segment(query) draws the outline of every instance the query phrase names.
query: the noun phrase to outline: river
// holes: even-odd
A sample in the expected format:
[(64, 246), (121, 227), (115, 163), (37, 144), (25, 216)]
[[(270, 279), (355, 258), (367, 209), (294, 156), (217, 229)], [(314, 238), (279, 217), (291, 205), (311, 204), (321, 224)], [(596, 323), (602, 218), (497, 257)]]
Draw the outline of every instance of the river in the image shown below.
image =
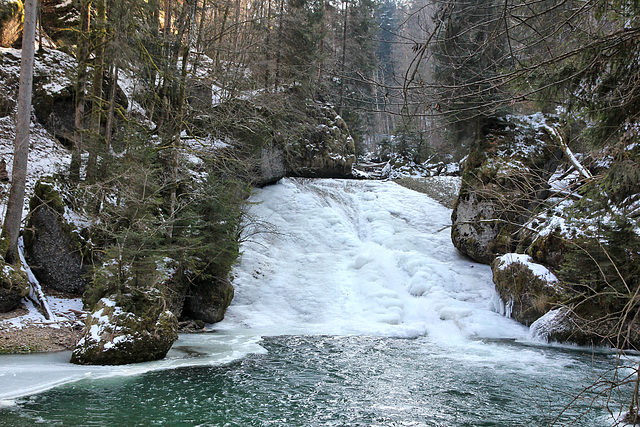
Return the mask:
[(118, 367), (90, 367), (69, 365), (69, 353), (0, 356), (0, 425), (201, 425), (224, 426), (476, 426), (611, 425), (622, 409), (615, 399), (607, 403), (592, 385), (615, 365), (615, 354), (606, 350), (544, 344), (530, 339), (528, 329), (499, 314), (501, 304), (493, 289), (490, 267), (474, 263), (457, 252), (449, 240), (450, 211), (424, 195), (389, 182), (286, 179), (253, 195), (240, 261), (233, 271), (236, 295), (224, 321), (209, 328), (209, 333), (182, 335), (163, 361)]

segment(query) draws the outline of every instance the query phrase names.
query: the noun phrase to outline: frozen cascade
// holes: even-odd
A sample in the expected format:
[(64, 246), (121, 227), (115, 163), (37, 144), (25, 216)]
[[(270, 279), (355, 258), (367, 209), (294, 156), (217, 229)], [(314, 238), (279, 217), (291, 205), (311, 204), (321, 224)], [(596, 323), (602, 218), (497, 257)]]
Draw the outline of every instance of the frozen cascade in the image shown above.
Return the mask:
[[(236, 295), (223, 322), (209, 327), (217, 333), (182, 335), (164, 360), (124, 366), (80, 366), (68, 364), (70, 352), (43, 354), (2, 356), (0, 367), (0, 406), (10, 404), (17, 397), (41, 392), (66, 383), (87, 379), (137, 376), (146, 372), (193, 366), (226, 364), (254, 353), (265, 353), (260, 340), (265, 335), (370, 335), (400, 337), (423, 337), (453, 350), (452, 354), (474, 354), (482, 360), (513, 359), (516, 355), (502, 347), (487, 346), (472, 338), (526, 338), (528, 329), (494, 311), (496, 303), (490, 268), (462, 257), (452, 245), (449, 236), (450, 211), (429, 198), (390, 182), (367, 181), (283, 179), (280, 184), (259, 190), (252, 198), (251, 215), (265, 232), (249, 235), (242, 247), (243, 256), (234, 271)], [(542, 356), (532, 352), (530, 360), (537, 360)], [(517, 350), (517, 358), (522, 358), (522, 350)]]
[(427, 197), (391, 182), (340, 180), (283, 179), (278, 185), (260, 190), (253, 198), (252, 216), (273, 225), (270, 230), (253, 236), (243, 245), (241, 262), (234, 271), (236, 295), (224, 321), (216, 329), (250, 328), (265, 335), (314, 334), (364, 334), (403, 337), (427, 336), (444, 341), (466, 340), (473, 337), (496, 338), (527, 338), (527, 329), (493, 311), (495, 294), (490, 267), (473, 262), (459, 254), (450, 241), (450, 210)]

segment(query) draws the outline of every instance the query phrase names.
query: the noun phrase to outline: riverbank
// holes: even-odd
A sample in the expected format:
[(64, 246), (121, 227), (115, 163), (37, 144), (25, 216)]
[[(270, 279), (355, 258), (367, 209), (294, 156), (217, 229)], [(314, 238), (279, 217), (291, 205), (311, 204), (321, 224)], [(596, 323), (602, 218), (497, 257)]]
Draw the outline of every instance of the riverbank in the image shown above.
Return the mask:
[(451, 209), (460, 191), (461, 177), (443, 176), (433, 176), (435, 177), (413, 178), (408, 177), (396, 179), (393, 181), (404, 187), (427, 195), (444, 206)]
[(17, 309), (7, 313), (0, 313), (0, 354), (17, 354), (59, 351), (72, 349), (80, 338), (84, 324), (77, 316), (81, 315), (82, 303), (79, 298), (64, 298), (57, 296), (49, 296), (49, 303), (56, 317), (54, 320), (48, 320), (27, 300)]
[(19, 329), (6, 325), (0, 324), (0, 354), (19, 354), (39, 352), (48, 352), (68, 350), (72, 349), (80, 338), (82, 330), (82, 326), (59, 326), (55, 328), (47, 325), (30, 325)]

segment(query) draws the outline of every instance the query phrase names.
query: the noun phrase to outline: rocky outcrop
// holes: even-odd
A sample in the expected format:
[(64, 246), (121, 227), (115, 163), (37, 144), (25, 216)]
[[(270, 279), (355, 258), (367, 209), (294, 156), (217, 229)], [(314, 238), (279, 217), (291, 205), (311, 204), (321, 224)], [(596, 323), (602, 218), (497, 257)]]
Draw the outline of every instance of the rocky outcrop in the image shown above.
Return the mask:
[(285, 146), (287, 175), (298, 177), (347, 178), (352, 177), (352, 167), (355, 162), (355, 145), (344, 120), (328, 105), (317, 103), (308, 106), (307, 117), (311, 120), (301, 137), (288, 142)]
[(13, 310), (19, 306), (22, 299), (28, 295), (30, 288), (26, 273), (22, 269), (17, 269), (13, 266), (5, 263), (4, 260), (0, 260), (0, 313), (4, 313)]
[(128, 294), (113, 295), (100, 299), (92, 312), (87, 317), (83, 338), (79, 341), (72, 354), (71, 362), (77, 364), (118, 365), (163, 359), (177, 337), (178, 321), (171, 311), (167, 310), (164, 298), (159, 290), (153, 288), (145, 291), (133, 290)]
[(557, 302), (561, 301), (562, 289), (556, 276), (542, 265), (533, 262), (532, 258), (526, 255), (510, 253), (496, 258), (492, 264), (493, 278), (497, 291), (505, 305), (504, 314), (525, 325), (529, 326), (554, 307)]
[[(295, 111), (275, 109), (246, 100), (233, 99), (215, 106), (217, 121), (207, 126), (215, 126), (215, 132), (223, 136), (237, 152), (237, 156), (243, 158), (248, 170), (247, 179), (257, 186), (262, 186), (274, 183), (284, 177), (314, 177), (353, 178), (352, 169), (355, 159), (355, 146), (345, 122), (329, 104), (307, 101), (293, 100), (287, 108), (294, 109), (294, 102), (300, 106)], [(198, 127), (204, 127), (204, 121)]]
[(548, 197), (548, 180), (556, 168), (561, 154), (554, 138), (547, 126), (545, 116), (538, 116), (495, 121), (485, 129), (484, 135), (471, 150), (464, 167), (461, 189), (452, 214), (452, 240), (458, 250), (479, 262), (488, 264), (498, 255), (514, 251), (518, 242), (515, 237), (540, 203)]
[(184, 311), (184, 315), (189, 318), (203, 321), (207, 323), (215, 323), (223, 320), (227, 308), (230, 304), (234, 295), (234, 288), (228, 280), (220, 280), (211, 283), (192, 286), (185, 300)]
[(53, 182), (40, 181), (36, 185), (30, 204), (31, 211), (25, 233), (25, 245), (26, 253), (31, 269), (42, 285), (59, 292), (75, 295), (81, 295), (85, 289), (89, 264), (83, 255), (84, 248), (81, 230), (77, 229), (76, 225), (66, 220), (65, 210), (70, 208), (65, 206), (60, 193)]
[[(504, 312), (525, 325), (530, 325), (534, 334), (543, 339), (589, 345), (606, 345), (622, 348), (640, 349), (640, 318), (637, 313), (637, 291), (640, 285), (640, 157), (639, 124), (631, 125), (620, 137), (620, 143), (608, 151), (600, 153), (599, 174), (588, 173), (574, 157), (553, 179), (553, 192), (548, 191), (547, 181), (557, 159), (546, 123), (539, 116), (529, 135), (520, 128), (510, 125), (487, 133), (490, 137), (481, 144), (483, 152), (472, 151), (464, 171), (462, 188), (453, 215), (453, 241), (461, 251), (481, 262), (493, 261), (494, 282), (504, 305)], [(509, 151), (509, 136), (515, 128), (518, 132), (515, 145)], [(531, 141), (528, 148), (519, 146), (525, 141)], [(562, 147), (568, 157), (573, 157), (568, 148)]]

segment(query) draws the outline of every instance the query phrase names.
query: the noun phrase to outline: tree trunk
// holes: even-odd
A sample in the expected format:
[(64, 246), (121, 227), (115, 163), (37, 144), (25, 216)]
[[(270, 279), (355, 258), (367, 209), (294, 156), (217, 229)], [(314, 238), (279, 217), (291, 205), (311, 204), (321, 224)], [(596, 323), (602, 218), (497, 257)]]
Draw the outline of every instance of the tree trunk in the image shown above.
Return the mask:
[(106, 149), (110, 151), (113, 132), (113, 124), (115, 113), (115, 108), (117, 92), (118, 84), (119, 73), (119, 69), (116, 64), (113, 68), (112, 79), (112, 83), (109, 100), (109, 107), (106, 126), (105, 133), (105, 141)]
[(338, 111), (339, 115), (343, 115), (344, 102), (345, 84), (345, 80), (346, 78), (345, 73), (346, 51), (346, 46), (348, 23), (348, 8), (349, 4), (348, 1), (343, 1), (344, 7), (343, 35), (342, 40), (342, 54), (341, 65), (340, 88), (339, 109)]
[(96, 7), (96, 20), (98, 35), (96, 42), (97, 46), (95, 50), (94, 72), (92, 98), (91, 119), (91, 143), (89, 149), (89, 157), (87, 167), (87, 180), (91, 182), (95, 182), (97, 178), (97, 163), (98, 153), (104, 149), (101, 131), (101, 127), (103, 108), (103, 86), (105, 66), (106, 18), (106, 0), (98, 0)]
[(17, 265), (20, 261), (18, 254), (18, 241), (23, 210), (28, 159), (31, 104), (33, 76), (37, 6), (37, 0), (26, 0), (22, 46), (21, 69), (19, 83), (18, 108), (16, 119), (16, 135), (11, 188), (2, 233), (2, 239), (10, 242), (5, 258), (7, 262)]
[(75, 92), (74, 144), (72, 152), (72, 157), (70, 167), (70, 179), (75, 182), (79, 182), (80, 178), (81, 160), (83, 145), (84, 131), (83, 133), (85, 106), (85, 97), (87, 81), (87, 66), (89, 49), (88, 46), (89, 42), (88, 38), (90, 25), (90, 14), (91, 0), (81, 0), (80, 11), (80, 31), (78, 35), (78, 63), (77, 78)]
[(278, 21), (278, 37), (276, 59), (274, 89), (274, 93), (277, 93), (280, 82), (281, 62), (283, 43), (283, 26), (284, 4), (285, 0), (281, 0), (280, 7), (280, 11)]

